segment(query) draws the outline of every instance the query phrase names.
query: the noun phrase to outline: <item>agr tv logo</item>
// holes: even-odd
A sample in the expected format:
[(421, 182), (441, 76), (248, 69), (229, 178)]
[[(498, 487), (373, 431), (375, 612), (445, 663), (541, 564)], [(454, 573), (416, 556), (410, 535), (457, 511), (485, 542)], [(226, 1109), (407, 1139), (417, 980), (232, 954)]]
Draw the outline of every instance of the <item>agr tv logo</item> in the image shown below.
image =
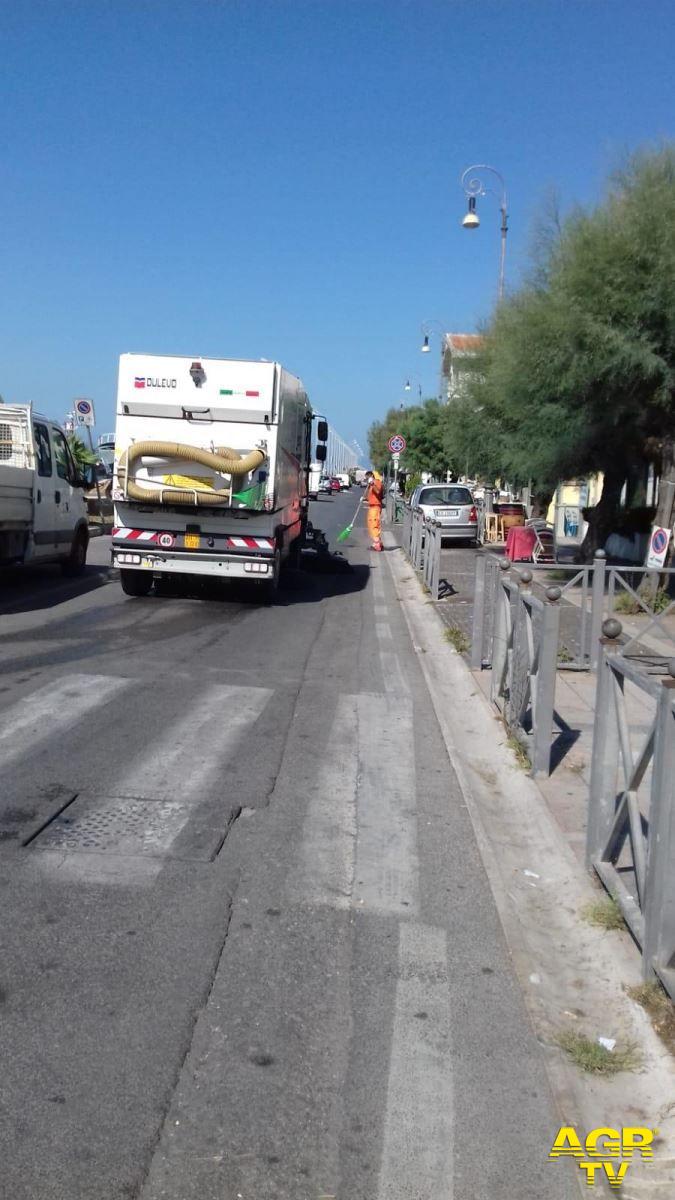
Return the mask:
[(653, 1158), (651, 1144), (659, 1131), (640, 1127), (625, 1127), (620, 1130), (609, 1127), (599, 1127), (590, 1131), (583, 1144), (574, 1127), (561, 1127), (548, 1157), (552, 1159), (570, 1157), (577, 1160), (579, 1168), (586, 1173), (586, 1182), (589, 1187), (595, 1186), (597, 1173), (604, 1174), (611, 1188), (618, 1190), (624, 1181), (634, 1155), (638, 1153), (644, 1160)]

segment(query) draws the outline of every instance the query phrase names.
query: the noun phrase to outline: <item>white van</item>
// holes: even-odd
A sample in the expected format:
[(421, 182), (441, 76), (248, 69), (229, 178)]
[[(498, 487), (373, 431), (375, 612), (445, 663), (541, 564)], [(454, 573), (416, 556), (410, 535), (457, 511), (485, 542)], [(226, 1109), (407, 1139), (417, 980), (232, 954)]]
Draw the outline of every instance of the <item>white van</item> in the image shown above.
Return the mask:
[(78, 472), (70, 451), (64, 431), (57, 423), (32, 411), (31, 405), (8, 405), (0, 403), (0, 566), (14, 566), (37, 562), (60, 562), (66, 573), (77, 574), (85, 568), (89, 538), (85, 499), (82, 492), (87, 483)]

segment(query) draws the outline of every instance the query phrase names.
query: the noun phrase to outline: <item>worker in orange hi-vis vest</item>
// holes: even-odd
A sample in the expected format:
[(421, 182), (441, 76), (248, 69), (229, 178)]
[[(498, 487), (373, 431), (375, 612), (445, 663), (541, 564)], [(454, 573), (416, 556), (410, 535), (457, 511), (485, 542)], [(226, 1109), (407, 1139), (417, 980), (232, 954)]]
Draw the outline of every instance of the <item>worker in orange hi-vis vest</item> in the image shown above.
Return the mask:
[(367, 482), (365, 501), (368, 507), (367, 518), (367, 526), (371, 541), (371, 550), (382, 551), (383, 547), (381, 539), (381, 517), (384, 498), (384, 488), (382, 478), (379, 472), (368, 471), (366, 476)]

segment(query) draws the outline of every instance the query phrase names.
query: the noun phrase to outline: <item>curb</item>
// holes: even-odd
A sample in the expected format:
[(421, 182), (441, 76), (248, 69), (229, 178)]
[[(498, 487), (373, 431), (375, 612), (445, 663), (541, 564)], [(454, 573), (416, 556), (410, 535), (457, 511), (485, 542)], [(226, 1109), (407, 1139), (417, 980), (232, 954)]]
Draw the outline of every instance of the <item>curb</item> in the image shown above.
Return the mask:
[[(607, 933), (587, 925), (579, 916), (580, 906), (599, 895), (554, 820), (535, 781), (515, 765), (500, 722), (475, 682), (465, 661), (444, 641), (442, 618), (426, 600), (389, 531), (386, 559), (451, 762), (459, 780), (517, 976), (537, 1039), (541, 1043), (552, 1092), (564, 1123), (585, 1131), (604, 1125), (643, 1125), (661, 1130), (654, 1161), (633, 1168), (637, 1195), (649, 1176), (649, 1186), (675, 1188), (675, 1112), (669, 1111), (675, 1094), (675, 1064), (655, 1032), (644, 1010), (628, 997), (623, 988), (641, 982), (639, 958), (627, 933)], [(593, 1037), (611, 1036), (638, 1043), (644, 1059), (640, 1070), (609, 1077), (581, 1074), (556, 1046), (556, 1037), (568, 1027)], [(628, 1200), (633, 1180), (631, 1171), (621, 1193)], [(580, 1195), (589, 1193), (578, 1171)]]

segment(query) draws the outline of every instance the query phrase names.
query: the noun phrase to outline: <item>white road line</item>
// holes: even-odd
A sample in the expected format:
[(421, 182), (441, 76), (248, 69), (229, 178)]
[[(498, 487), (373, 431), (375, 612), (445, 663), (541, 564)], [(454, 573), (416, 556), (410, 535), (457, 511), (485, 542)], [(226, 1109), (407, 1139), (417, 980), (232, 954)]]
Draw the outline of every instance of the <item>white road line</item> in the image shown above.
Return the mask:
[(389, 614), (389, 610), (386, 604), (378, 604), (380, 603), (374, 605), (374, 611), (376, 619), (388, 619)]
[(408, 696), (359, 695), (355, 698), (358, 714), (359, 777), (357, 790), (358, 806), (358, 830), (354, 884), (354, 901), (367, 909), (413, 915), (419, 910), (419, 878), (415, 800), (416, 792), (412, 705)]
[(370, 579), (372, 583), (373, 592), (376, 602), (380, 602), (385, 600), (385, 590), (382, 573), (383, 566), (373, 566), (370, 572)]
[(73, 674), (46, 685), (19, 701), (0, 716), (0, 763), (5, 764), (16, 758), (33, 755), (39, 743), (64, 732), (76, 724), (95, 709), (109, 702), (117, 693), (130, 684), (130, 680), (122, 677), (98, 675)]
[(345, 909), (351, 905), (356, 831), (357, 743), (357, 716), (354, 698), (344, 695), (339, 697), (327, 744), (305, 818), (297, 866), (290, 881), (290, 891), (295, 901), (322, 904)]
[(392, 634), (388, 622), (382, 621), (375, 621), (376, 634), (379, 641), (392, 641)]
[(196, 802), (201, 800), (204, 787), (221, 779), (223, 794), (228, 791), (223, 769), (245, 731), (258, 719), (273, 693), (272, 689), (213, 684), (196, 701), (185, 704), (185, 708), (171, 723), (159, 739), (152, 739), (118, 777), (106, 780), (107, 794), (167, 800), (192, 798)]
[(399, 929), (399, 977), (397, 985), (382, 1156), (377, 1195), (378, 1200), (453, 1200), (453, 1098), (451, 1028), (445, 931), (428, 926), (403, 922)]
[(385, 692), (395, 696), (410, 696), (410, 687), (402, 669), (398, 653), (394, 651), (380, 649), (379, 653)]
[(289, 880), (289, 891), (295, 902), (324, 904), (338, 908), (358, 907), (362, 909), (412, 917), (419, 909), (419, 892), (412, 708), (409, 697), (370, 694), (354, 696), (341, 696), (306, 815), (296, 865)]

